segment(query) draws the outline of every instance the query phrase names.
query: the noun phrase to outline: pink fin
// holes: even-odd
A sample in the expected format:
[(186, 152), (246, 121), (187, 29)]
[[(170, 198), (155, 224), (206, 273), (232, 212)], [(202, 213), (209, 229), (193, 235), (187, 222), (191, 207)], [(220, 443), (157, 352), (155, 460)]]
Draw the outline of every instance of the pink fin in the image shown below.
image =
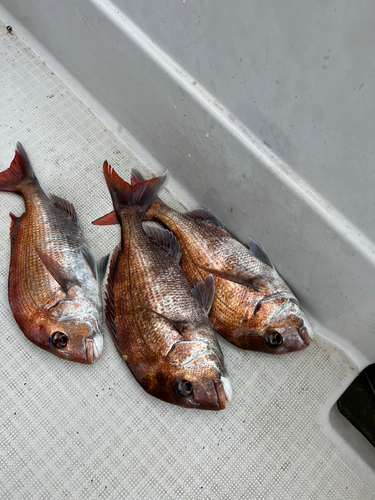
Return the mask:
[(210, 275), (193, 287), (191, 291), (194, 296), (198, 301), (207, 315), (209, 314), (212, 304), (214, 298), (215, 290), (214, 280), (212, 274)]
[[(145, 180), (143, 176), (137, 169), (133, 168), (131, 170), (131, 185), (133, 186), (144, 181)], [(164, 202), (157, 196), (156, 195), (155, 200), (159, 203), (163, 205), (164, 205)], [(153, 220), (153, 218), (148, 219), (147, 214), (146, 214), (143, 220), (145, 221), (148, 220)]]
[(137, 169), (133, 168), (131, 170), (131, 185), (133, 186), (145, 180), (143, 176)]
[(210, 221), (226, 230), (226, 228), (225, 227), (217, 217), (212, 214), (209, 210), (203, 208), (199, 208), (185, 213), (184, 215), (191, 217), (189, 218), (200, 219)]
[(99, 218), (92, 222), (93, 225), (112, 225), (119, 224), (119, 221), (115, 212), (116, 211), (113, 211), (111, 212), (100, 218)]
[(39, 249), (35, 246), (35, 251), (43, 263), (46, 268), (67, 295), (69, 289), (75, 285), (81, 286), (78, 280), (74, 275), (69, 275), (59, 263), (50, 256), (44, 253)]
[(263, 278), (259, 276), (253, 278), (245, 275), (239, 274), (235, 274), (224, 271), (208, 268), (201, 265), (196, 265), (200, 268), (210, 273), (223, 279), (237, 283), (251, 288), (256, 291), (260, 291), (258, 285)]
[(66, 212), (73, 220), (77, 225), (79, 225), (78, 218), (78, 216), (75, 209), (73, 204), (64, 198), (57, 195), (50, 195), (51, 198), (55, 204)]
[(180, 245), (176, 238), (170, 230), (158, 227), (145, 224), (144, 223), (143, 228), (148, 237), (162, 248), (173, 255), (174, 255), (178, 262), (180, 262), (181, 256)]
[(37, 182), (30, 163), (25, 151), (20, 143), (17, 142), (15, 154), (13, 161), (8, 169), (0, 173), (0, 191), (14, 192), (18, 194), (23, 194), (20, 185), (26, 180), (30, 180)]
[(144, 213), (155, 198), (158, 192), (168, 178), (168, 171), (160, 177), (148, 180), (132, 185), (124, 181), (107, 162), (104, 162), (103, 169), (104, 176), (106, 180), (108, 188), (110, 192), (114, 206), (116, 212), (125, 207), (138, 207), (140, 215), (143, 217)]

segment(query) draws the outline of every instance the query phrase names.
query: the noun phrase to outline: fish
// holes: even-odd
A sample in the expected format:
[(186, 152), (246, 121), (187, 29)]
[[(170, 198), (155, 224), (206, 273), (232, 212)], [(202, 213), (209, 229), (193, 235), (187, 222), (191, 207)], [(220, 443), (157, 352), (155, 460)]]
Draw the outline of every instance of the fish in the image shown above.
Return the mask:
[[(242, 349), (275, 354), (284, 354), (302, 350), (309, 346), (310, 341), (313, 337), (313, 331), (295, 296), (290, 288), (278, 273), (274, 264), (262, 246), (250, 237), (249, 248), (232, 236), (218, 219), (208, 210), (203, 208), (181, 213), (167, 206), (160, 198), (156, 198), (145, 213), (144, 221), (157, 221), (172, 232), (178, 240), (181, 250), (181, 266), (186, 277), (191, 285), (206, 278), (211, 273), (215, 280), (215, 295), (209, 316), (213, 329), (229, 342)], [(116, 212), (111, 212), (92, 223), (99, 225), (109, 225), (118, 223)], [(144, 177), (136, 170), (132, 169), (132, 183), (142, 182)]]
[(232, 400), (232, 388), (226, 371), (222, 352), (207, 316), (214, 296), (214, 283), (212, 275), (191, 288), (179, 265), (180, 248), (176, 239), (170, 231), (156, 227), (141, 225), (144, 213), (167, 178), (167, 172), (161, 177), (131, 185), (124, 181), (106, 161), (103, 166), (104, 175), (121, 228), (121, 241), (112, 254), (105, 297), (105, 314), (107, 326), (113, 341), (121, 357), (126, 363), (134, 377), (147, 393), (165, 402), (188, 408), (211, 410), (224, 410), (226, 402)]
[(9, 303), (15, 320), (27, 339), (39, 347), (63, 359), (89, 365), (101, 357), (103, 349), (103, 335), (102, 331), (103, 309), (100, 288), (106, 269), (109, 255), (97, 260), (86, 245), (73, 204), (64, 198), (56, 195), (47, 195), (40, 186), (23, 146), (18, 141), (13, 161), (8, 169), (0, 173), (0, 191), (13, 192), (23, 197), (25, 204), (25, 212), (19, 217), (10, 212), (11, 222), (10, 231), (11, 249), (10, 268), (8, 282), (8, 293)]

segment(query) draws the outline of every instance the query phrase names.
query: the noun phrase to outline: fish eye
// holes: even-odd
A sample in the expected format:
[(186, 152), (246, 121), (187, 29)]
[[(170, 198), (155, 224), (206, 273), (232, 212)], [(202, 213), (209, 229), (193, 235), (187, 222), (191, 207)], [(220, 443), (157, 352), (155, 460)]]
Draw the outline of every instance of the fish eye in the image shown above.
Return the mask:
[(279, 347), (283, 344), (284, 340), (281, 334), (280, 333), (275, 331), (275, 332), (270, 333), (270, 334), (266, 342), (268, 347), (272, 349)]
[(65, 348), (67, 346), (68, 342), (68, 338), (66, 334), (62, 332), (56, 332), (52, 335), (52, 339), (51, 339), (53, 346), (59, 349)]
[(186, 380), (183, 380), (178, 383), (176, 390), (177, 395), (180, 397), (185, 398), (189, 397), (192, 394), (193, 390), (192, 383)]

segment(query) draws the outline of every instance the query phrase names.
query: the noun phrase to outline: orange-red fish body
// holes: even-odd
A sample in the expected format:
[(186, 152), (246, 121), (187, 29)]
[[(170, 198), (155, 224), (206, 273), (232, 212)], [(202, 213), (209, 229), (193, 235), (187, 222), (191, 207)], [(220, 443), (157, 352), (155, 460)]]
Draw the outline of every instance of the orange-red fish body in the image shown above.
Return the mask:
[[(156, 199), (146, 213), (145, 220), (156, 220), (162, 223), (176, 236), (181, 248), (181, 266), (190, 284), (202, 280), (210, 273), (214, 274), (215, 284), (215, 296), (209, 316), (214, 329), (230, 342), (243, 349), (279, 354), (301, 350), (309, 345), (309, 338), (312, 334), (311, 328), (294, 295), (267, 257), (259, 245), (257, 251), (263, 258), (256, 257), (245, 246), (230, 235), (208, 211), (194, 211), (182, 215)], [(251, 239), (253, 245), (257, 244)]]
[(16, 322), (29, 340), (40, 347), (62, 358), (82, 363), (91, 363), (102, 354), (103, 341), (101, 328), (102, 308), (98, 279), (98, 275), (103, 273), (85, 244), (74, 208), (67, 200), (56, 196), (49, 197), (43, 191), (33, 173), (25, 152), (19, 143), (11, 168), (0, 174), (0, 190), (12, 191), (22, 195), (25, 201), (26, 210), (20, 218), (11, 214), (11, 256), (8, 286), (9, 294), (9, 302)]
[[(116, 212), (121, 224), (121, 243), (112, 256), (107, 287), (106, 308), (106, 320), (116, 347), (137, 380), (148, 393), (164, 401), (186, 407), (215, 410), (224, 409), (229, 383), (225, 375), (223, 356), (207, 316), (193, 295), (190, 287), (178, 264), (178, 254), (168, 252), (149, 238), (158, 233), (157, 228), (146, 233), (142, 226), (142, 211), (139, 206), (118, 205)], [(116, 186), (125, 190), (127, 184), (105, 163), (104, 174), (116, 207), (116, 198), (113, 192)], [(161, 230), (167, 240), (173, 245), (174, 237), (167, 231)], [(131, 197), (129, 193), (127, 204)]]

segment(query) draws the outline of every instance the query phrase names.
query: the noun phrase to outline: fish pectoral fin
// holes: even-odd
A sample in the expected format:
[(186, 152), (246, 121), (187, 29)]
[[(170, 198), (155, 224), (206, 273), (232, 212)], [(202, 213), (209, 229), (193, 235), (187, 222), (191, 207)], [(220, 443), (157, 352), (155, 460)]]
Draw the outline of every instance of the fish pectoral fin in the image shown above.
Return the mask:
[(53, 277), (61, 287), (66, 294), (72, 286), (76, 285), (80, 286), (78, 279), (73, 275), (65, 271), (58, 262), (48, 255), (43, 253), (42, 251), (35, 246), (36, 252), (46, 268)]
[(188, 326), (192, 325), (191, 321), (187, 319), (179, 320), (174, 320), (166, 316), (161, 313), (159, 313), (145, 305), (130, 299), (125, 299), (129, 302), (150, 312), (164, 319), (170, 323), (183, 337), (184, 335), (184, 329)]
[[(47, 311), (55, 307), (66, 298), (66, 294), (60, 287), (53, 295), (42, 308), (42, 311)], [(61, 322), (61, 317), (60, 320)]]
[(261, 245), (254, 240), (253, 238), (249, 237), (250, 242), (249, 247), (250, 253), (259, 260), (261, 261), (272, 268), (276, 269), (275, 268), (274, 264)]
[(189, 216), (190, 218), (206, 220), (210, 221), (223, 228), (223, 229), (227, 229), (225, 227), (217, 217), (208, 210), (204, 208), (200, 208), (185, 213), (184, 215)]
[(100, 218), (97, 219), (92, 222), (93, 225), (113, 225), (118, 224), (120, 223), (115, 212), (116, 211), (113, 211), (109, 213)]
[(207, 315), (209, 314), (212, 304), (214, 298), (215, 290), (214, 280), (212, 274), (211, 274), (202, 281), (196, 284), (191, 290), (191, 291), (194, 296), (198, 301)]
[(206, 266), (198, 265), (196, 266), (210, 273), (223, 279), (237, 283), (251, 288), (256, 291), (260, 291), (258, 285), (263, 278), (260, 276), (253, 277), (247, 276), (243, 274), (237, 273), (236, 274), (228, 272), (205, 267)]
[(160, 228), (160, 227), (143, 224), (143, 228), (145, 232), (150, 239), (156, 243), (165, 250), (171, 253), (175, 256), (178, 263), (181, 258), (180, 245), (173, 233), (167, 229)]
[(11, 247), (11, 251), (13, 250), (13, 246), (17, 233), (21, 218), (16, 216), (11, 212), (10, 213), (11, 220), (10, 231)]
[(110, 266), (104, 299), (105, 303), (105, 316), (106, 324), (111, 336), (114, 343), (121, 356), (122, 354), (119, 346), (115, 319), (114, 298), (114, 294), (113, 290), (114, 286), (114, 276), (116, 268), (117, 260), (120, 249), (120, 245), (118, 245), (113, 252), (110, 262)]
[(66, 212), (72, 219), (77, 225), (79, 225), (78, 216), (73, 204), (71, 202), (64, 198), (57, 195), (50, 195), (50, 197), (55, 204), (57, 206)]

